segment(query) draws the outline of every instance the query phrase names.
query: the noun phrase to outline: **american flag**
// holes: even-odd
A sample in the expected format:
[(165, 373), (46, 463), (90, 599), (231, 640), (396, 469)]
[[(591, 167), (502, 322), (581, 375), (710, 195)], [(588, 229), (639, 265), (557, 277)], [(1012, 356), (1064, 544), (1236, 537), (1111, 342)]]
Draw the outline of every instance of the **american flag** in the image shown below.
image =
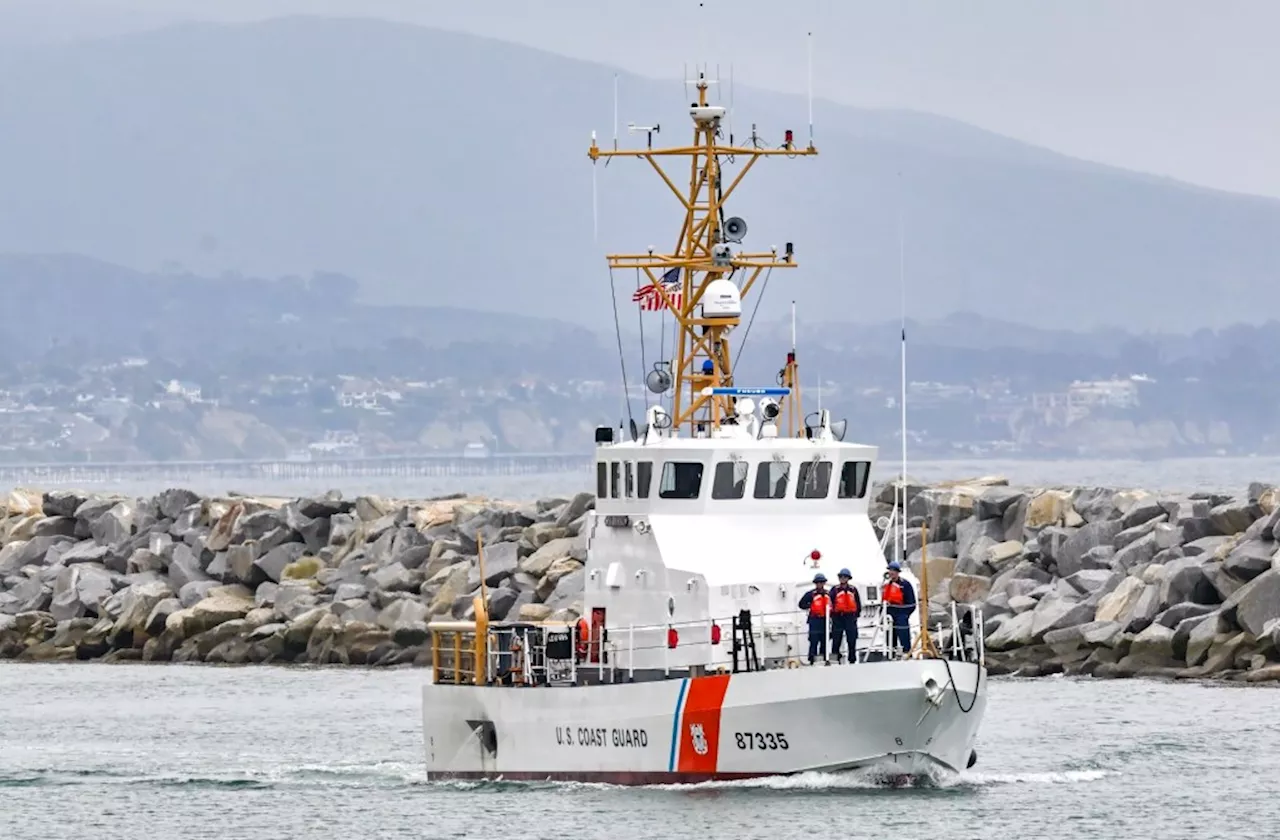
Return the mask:
[[(634, 291), (632, 301), (639, 303), (643, 311), (658, 311), (666, 308), (663, 298), (656, 283), (652, 283)], [(676, 308), (680, 308), (682, 304), (682, 290), (679, 277), (680, 267), (675, 267), (670, 269), (661, 276), (660, 281), (668, 297)]]

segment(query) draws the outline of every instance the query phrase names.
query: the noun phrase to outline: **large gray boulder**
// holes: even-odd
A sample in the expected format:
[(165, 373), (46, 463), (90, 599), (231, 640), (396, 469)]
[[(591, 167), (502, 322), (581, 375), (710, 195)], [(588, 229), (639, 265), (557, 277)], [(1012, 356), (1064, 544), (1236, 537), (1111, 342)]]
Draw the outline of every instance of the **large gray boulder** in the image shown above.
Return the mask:
[(1140, 633), (1153, 623), (1155, 618), (1160, 613), (1161, 601), (1161, 585), (1149, 584), (1145, 586), (1129, 611), (1124, 617), (1125, 631), (1129, 633)]
[(52, 587), (37, 578), (26, 578), (5, 592), (0, 592), (0, 615), (17, 615), (23, 613), (44, 611), (49, 608), (53, 595)]
[(1243, 582), (1247, 582), (1271, 569), (1277, 553), (1277, 544), (1269, 540), (1252, 540), (1239, 543), (1223, 562), (1223, 569), (1233, 577)]
[(1004, 541), (1004, 526), (999, 520), (989, 519), (980, 519), (974, 515), (956, 524), (956, 556), (958, 560), (957, 570), (970, 574), (981, 573), (986, 549)]
[(986, 648), (993, 651), (1001, 651), (1024, 647), (1031, 644), (1034, 634), (1035, 612), (1025, 612), (1006, 619), (994, 631), (989, 633), (985, 641)]
[(1209, 513), (1209, 518), (1218, 532), (1224, 535), (1233, 535), (1243, 532), (1257, 519), (1262, 515), (1261, 509), (1256, 502), (1242, 501), (1230, 501), (1212, 508)]
[(979, 520), (998, 520), (1004, 528), (1003, 518), (1007, 511), (1021, 501), (1025, 502), (1026, 496), (1025, 492), (1006, 486), (997, 485), (984, 488), (975, 500), (974, 513)]
[(1045, 633), (1043, 641), (1051, 647), (1059, 655), (1067, 654), (1083, 645), (1112, 647), (1120, 637), (1123, 629), (1118, 622), (1107, 622), (1093, 621)]
[(283, 575), (284, 568), (298, 559), (306, 553), (306, 545), (296, 542), (287, 542), (273, 548), (254, 561), (252, 565), (256, 571), (253, 575), (272, 582), (279, 583)]
[(1206, 563), (1201, 557), (1187, 557), (1173, 560), (1164, 567), (1164, 575), (1160, 585), (1161, 589), (1160, 604), (1164, 608), (1183, 603), (1207, 604), (1219, 604), (1222, 600), (1205, 571)]
[(111, 573), (104, 568), (90, 564), (79, 564), (63, 568), (59, 573), (54, 584), (52, 601), (49, 611), (56, 621), (89, 616), (100, 616), (101, 605), (117, 590)]
[(1136, 501), (1123, 516), (1121, 520), (1122, 530), (1128, 530), (1138, 527), (1149, 521), (1162, 517), (1169, 517), (1164, 502), (1157, 498), (1148, 496)]
[[(1166, 525), (1166, 516), (1162, 514), (1139, 525), (1122, 530), (1115, 534), (1111, 543), (1117, 551), (1150, 534), (1154, 534), (1161, 525)], [(1168, 546), (1162, 544), (1161, 540), (1157, 539), (1157, 546), (1163, 548)]]
[(1094, 620), (1095, 608), (1089, 604), (1058, 596), (1047, 596), (1039, 602), (1033, 613), (1034, 619), (1031, 630), (1031, 641), (1033, 642), (1044, 637), (1046, 633), (1067, 627), (1084, 624)]
[(211, 579), (204, 571), (194, 553), (186, 544), (180, 543), (173, 546), (173, 555), (168, 566), (168, 574), (171, 587), (176, 591), (181, 590), (183, 586), (193, 581), (207, 581)]
[(1264, 635), (1264, 629), (1268, 623), (1280, 617), (1280, 571), (1273, 569), (1267, 571), (1245, 584), (1223, 603), (1222, 614), (1226, 620), (1231, 621), (1242, 630), (1256, 638)]
[(1055, 557), (1058, 567), (1058, 574), (1062, 577), (1068, 577), (1087, 568), (1085, 559), (1089, 552), (1095, 549), (1104, 548), (1113, 544), (1122, 527), (1121, 522), (1117, 520), (1106, 519), (1087, 523), (1070, 536)]
[(122, 608), (113, 628), (113, 633), (132, 632), (145, 632), (155, 611), (160, 604), (172, 598), (174, 593), (166, 582), (153, 582), (129, 587), (122, 591)]
[(484, 546), (484, 572), (486, 585), (492, 587), (497, 586), (517, 571), (519, 559), (518, 554), (518, 545), (514, 542), (501, 542)]
[(1160, 549), (1153, 533), (1143, 536), (1116, 552), (1113, 561), (1115, 568), (1128, 572), (1150, 563)]

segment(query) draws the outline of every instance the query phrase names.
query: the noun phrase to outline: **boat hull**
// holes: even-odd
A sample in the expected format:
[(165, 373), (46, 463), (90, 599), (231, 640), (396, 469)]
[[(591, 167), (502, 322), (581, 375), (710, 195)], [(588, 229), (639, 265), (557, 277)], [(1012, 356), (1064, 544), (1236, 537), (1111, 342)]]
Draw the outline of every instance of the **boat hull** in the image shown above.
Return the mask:
[(483, 687), (427, 684), (422, 692), (428, 778), (434, 779), (489, 779), (599, 782), (627, 785), (687, 783), (815, 772), (871, 771), (897, 777), (963, 770), (969, 762), (985, 707), (986, 672), (974, 663), (907, 660), (575, 687)]

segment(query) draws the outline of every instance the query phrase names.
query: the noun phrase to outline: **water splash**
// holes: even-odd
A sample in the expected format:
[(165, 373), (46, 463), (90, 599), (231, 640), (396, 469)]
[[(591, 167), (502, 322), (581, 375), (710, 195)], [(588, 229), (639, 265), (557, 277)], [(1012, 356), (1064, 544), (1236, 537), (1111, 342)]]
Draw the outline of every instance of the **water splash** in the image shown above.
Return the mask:
[(808, 772), (791, 775), (690, 783), (672, 783), (638, 786), (628, 786), (598, 782), (480, 780), (444, 780), (428, 782), (433, 788), (471, 792), (499, 792), (556, 790), (565, 791), (646, 791), (680, 793), (711, 791), (731, 792), (737, 790), (824, 793), (855, 791), (954, 790), (959, 791), (997, 786), (1083, 783), (1096, 781), (1113, 774), (1101, 769), (1014, 773), (950, 773), (940, 770), (908, 777), (872, 768), (838, 772)]

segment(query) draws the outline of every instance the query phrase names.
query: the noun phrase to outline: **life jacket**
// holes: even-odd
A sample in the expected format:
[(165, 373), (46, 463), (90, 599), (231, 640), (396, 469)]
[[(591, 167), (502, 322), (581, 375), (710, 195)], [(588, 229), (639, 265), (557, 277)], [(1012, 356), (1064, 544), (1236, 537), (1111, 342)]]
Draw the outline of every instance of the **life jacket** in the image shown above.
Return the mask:
[(850, 614), (858, 612), (858, 602), (856, 591), (850, 586), (838, 587), (834, 590), (834, 612), (837, 614)]
[(902, 605), (904, 602), (904, 594), (901, 586), (896, 582), (891, 580), (884, 585), (883, 592), (883, 599), (886, 604), (895, 605)]
[(822, 618), (826, 616), (828, 612), (830, 604), (830, 598), (828, 592), (815, 592), (812, 599), (809, 610), (809, 617), (814, 618)]
[(585, 657), (587, 652), (590, 635), (590, 626), (585, 618), (580, 618), (577, 623), (576, 642), (576, 649), (579, 657)]

